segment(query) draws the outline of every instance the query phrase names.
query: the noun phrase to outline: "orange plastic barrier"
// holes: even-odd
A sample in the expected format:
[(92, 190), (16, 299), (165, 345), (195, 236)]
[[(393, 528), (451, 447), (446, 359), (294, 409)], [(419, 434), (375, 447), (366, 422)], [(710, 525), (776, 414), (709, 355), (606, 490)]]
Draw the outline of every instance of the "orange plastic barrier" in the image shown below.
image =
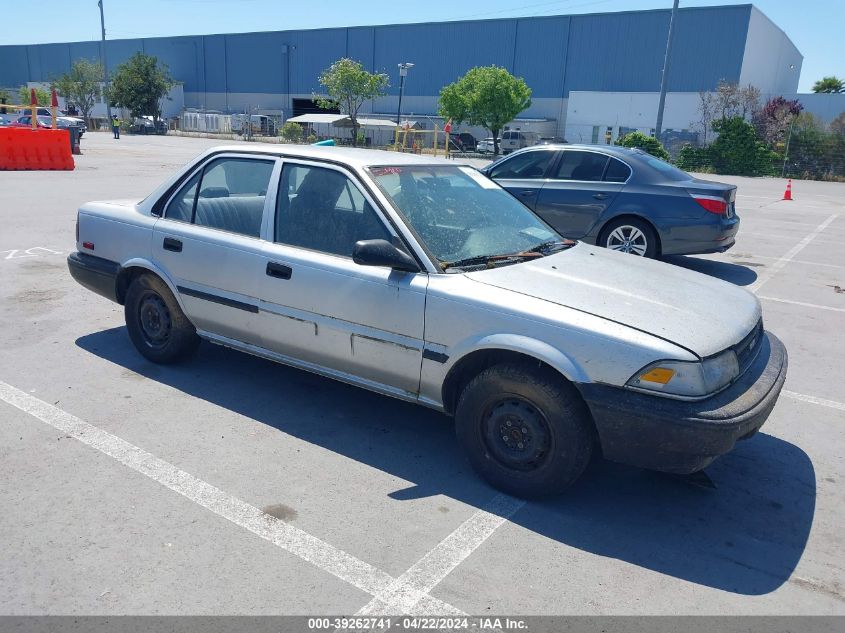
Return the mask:
[(69, 131), (65, 129), (39, 129), (35, 130), (19, 127), (0, 127), (0, 170), (73, 170), (75, 165), (71, 152)]

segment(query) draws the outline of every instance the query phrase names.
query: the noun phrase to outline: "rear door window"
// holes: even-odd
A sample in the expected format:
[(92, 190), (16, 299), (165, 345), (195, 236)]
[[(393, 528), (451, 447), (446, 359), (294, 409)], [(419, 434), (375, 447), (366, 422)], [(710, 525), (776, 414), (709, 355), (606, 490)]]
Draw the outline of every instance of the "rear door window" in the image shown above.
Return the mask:
[(259, 237), (266, 195), (275, 161), (233, 157), (214, 159), (205, 165), (203, 169), (189, 180), (170, 201), (165, 210), (165, 218), (199, 225), (252, 237)]
[(555, 177), (562, 180), (589, 181), (601, 181), (608, 161), (608, 156), (595, 152), (571, 150), (565, 150), (562, 155)]

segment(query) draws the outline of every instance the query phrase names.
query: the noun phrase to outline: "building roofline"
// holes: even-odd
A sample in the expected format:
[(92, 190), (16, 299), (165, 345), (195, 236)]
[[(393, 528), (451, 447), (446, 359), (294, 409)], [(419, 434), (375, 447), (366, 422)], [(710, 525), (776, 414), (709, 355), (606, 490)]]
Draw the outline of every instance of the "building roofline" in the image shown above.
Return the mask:
[[(361, 25), (275, 30), (193, 34), (189, 35), (158, 35), (108, 39), (107, 42), (126, 42), (133, 41), (205, 37), (238, 36), (286, 33), (308, 33), (324, 31), (419, 26), (440, 26), (447, 24), (489, 23), (528, 20), (544, 20), (560, 18), (586, 18), (600, 16), (642, 14), (662, 12), (669, 13), (671, 9), (656, 8), (654, 9), (631, 10), (569, 14), (560, 14), (537, 16), (517, 16), (497, 18), (465, 19)], [(691, 12), (746, 8), (750, 10), (755, 9), (773, 23), (761, 10), (751, 3), (681, 7), (680, 12)], [(83, 40), (0, 45), (0, 48), (16, 46), (40, 46), (101, 43), (99, 39)]]
[(755, 5), (751, 3), (750, 7), (752, 12), (756, 11), (758, 13), (763, 17), (775, 28), (780, 32), (783, 36), (795, 49), (800, 54), (803, 60), (803, 54), (783, 29), (779, 26), (764, 12)]

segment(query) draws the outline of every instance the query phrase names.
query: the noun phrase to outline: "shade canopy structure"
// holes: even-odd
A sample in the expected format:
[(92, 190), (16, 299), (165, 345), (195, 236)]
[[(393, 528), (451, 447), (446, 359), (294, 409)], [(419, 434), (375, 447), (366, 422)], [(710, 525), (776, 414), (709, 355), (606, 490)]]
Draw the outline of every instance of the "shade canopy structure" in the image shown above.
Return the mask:
[[(308, 113), (289, 118), (285, 121), (309, 125), (318, 135), (337, 136), (344, 137), (349, 135), (352, 127), (352, 121), (348, 115), (335, 113)], [(395, 121), (387, 118), (358, 117), (357, 121), (360, 132), (368, 132), (367, 144), (381, 145), (393, 143), (395, 132), (397, 128)], [(401, 130), (405, 128), (416, 129), (420, 127), (417, 121), (403, 120), (400, 126)]]
[[(325, 124), (341, 128), (352, 128), (352, 121), (348, 115), (327, 113), (310, 113), (292, 117), (286, 120), (290, 122), (309, 124)], [(373, 129), (394, 129), (398, 126), (392, 120), (363, 117), (358, 117), (357, 120), (359, 127)], [(412, 128), (417, 127), (417, 121), (402, 121), (401, 128), (407, 125)]]

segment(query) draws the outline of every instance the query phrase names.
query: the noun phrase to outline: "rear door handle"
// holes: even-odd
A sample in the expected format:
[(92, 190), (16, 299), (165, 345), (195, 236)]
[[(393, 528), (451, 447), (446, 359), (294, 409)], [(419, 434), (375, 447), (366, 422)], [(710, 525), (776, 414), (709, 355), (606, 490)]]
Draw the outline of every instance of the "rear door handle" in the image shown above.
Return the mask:
[(285, 280), (291, 279), (292, 273), (292, 268), (286, 265), (274, 262), (268, 262), (266, 268), (266, 274), (269, 276)]
[(536, 192), (533, 190), (523, 190), (518, 194), (525, 197), (534, 195)]
[(181, 252), (183, 245), (181, 241), (170, 237), (165, 237), (163, 241), (163, 248), (166, 250), (176, 252)]
[(608, 195), (603, 193), (597, 193), (593, 195), (594, 198), (598, 200), (603, 200), (608, 198)]

